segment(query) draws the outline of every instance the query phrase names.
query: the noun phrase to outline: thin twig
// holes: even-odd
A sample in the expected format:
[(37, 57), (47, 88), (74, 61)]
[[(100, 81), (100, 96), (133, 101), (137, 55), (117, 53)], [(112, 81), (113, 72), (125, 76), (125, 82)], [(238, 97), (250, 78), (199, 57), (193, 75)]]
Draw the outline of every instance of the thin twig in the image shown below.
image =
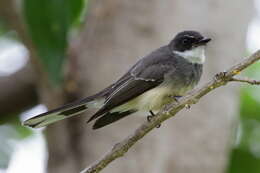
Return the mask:
[(253, 85), (260, 85), (260, 80), (248, 79), (250, 78), (244, 77), (233, 77), (229, 80), (231, 81), (238, 82), (247, 83)]
[(130, 135), (120, 142), (114, 145), (111, 150), (106, 153), (102, 158), (83, 170), (81, 173), (98, 173), (110, 163), (114, 160), (118, 158), (123, 156), (136, 142), (142, 138), (149, 132), (164, 121), (172, 117), (176, 114), (187, 105), (193, 104), (197, 103), (200, 98), (207, 94), (211, 91), (221, 86), (225, 85), (229, 82), (233, 80), (233, 76), (237, 75), (243, 70), (260, 59), (260, 50), (259, 50), (248, 58), (235, 65), (225, 72), (222, 72), (216, 75), (213, 80), (212, 80), (200, 88), (192, 91), (185, 96), (179, 99), (178, 103), (175, 102), (168, 105), (162, 110), (153, 117), (150, 122), (146, 121)]

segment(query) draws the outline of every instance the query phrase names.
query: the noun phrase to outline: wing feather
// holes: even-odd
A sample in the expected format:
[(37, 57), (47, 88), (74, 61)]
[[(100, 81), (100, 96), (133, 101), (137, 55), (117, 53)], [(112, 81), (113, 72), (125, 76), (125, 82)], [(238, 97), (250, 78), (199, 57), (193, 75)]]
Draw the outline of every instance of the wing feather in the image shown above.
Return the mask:
[(108, 112), (114, 108), (123, 104), (133, 99), (147, 91), (154, 88), (159, 85), (164, 81), (165, 74), (169, 72), (174, 70), (176, 65), (175, 61), (167, 47), (163, 47), (145, 57), (136, 63), (119, 81), (114, 84), (113, 89), (106, 98), (104, 106), (91, 117), (88, 121), (89, 122), (104, 114)]

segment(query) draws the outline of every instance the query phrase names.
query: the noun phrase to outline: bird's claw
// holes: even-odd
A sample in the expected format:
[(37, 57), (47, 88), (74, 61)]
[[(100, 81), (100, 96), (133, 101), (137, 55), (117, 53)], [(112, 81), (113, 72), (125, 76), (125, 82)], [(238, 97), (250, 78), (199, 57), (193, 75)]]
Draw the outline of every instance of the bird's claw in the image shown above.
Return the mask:
[(175, 102), (179, 103), (179, 99), (183, 96), (171, 96), (171, 97)]
[[(149, 111), (151, 115), (148, 115), (147, 117), (147, 121), (150, 122), (151, 122), (151, 119), (156, 115), (151, 111)], [(161, 124), (160, 124), (156, 126), (156, 128), (160, 128)]]
[(147, 121), (150, 122), (151, 122), (151, 120), (153, 116), (152, 115), (148, 115), (147, 117)]
[(224, 72), (217, 73), (214, 78), (216, 79), (214, 80), (218, 80), (224, 78), (226, 75), (228, 73), (224, 71)]
[(185, 104), (185, 108), (189, 110), (191, 107), (189, 104)]

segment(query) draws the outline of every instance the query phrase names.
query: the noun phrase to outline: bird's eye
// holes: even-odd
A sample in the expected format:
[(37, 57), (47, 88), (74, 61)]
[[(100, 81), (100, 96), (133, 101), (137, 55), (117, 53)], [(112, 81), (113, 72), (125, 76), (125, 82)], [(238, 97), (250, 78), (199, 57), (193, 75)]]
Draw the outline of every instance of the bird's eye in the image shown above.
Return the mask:
[(183, 44), (187, 44), (188, 43), (188, 39), (183, 39), (182, 42)]

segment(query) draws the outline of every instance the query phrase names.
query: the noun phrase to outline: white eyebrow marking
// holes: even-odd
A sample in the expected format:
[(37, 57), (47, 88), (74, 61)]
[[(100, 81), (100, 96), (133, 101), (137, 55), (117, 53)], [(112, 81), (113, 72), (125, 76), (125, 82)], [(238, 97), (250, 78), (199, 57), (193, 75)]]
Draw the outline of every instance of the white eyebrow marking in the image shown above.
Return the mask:
[(194, 36), (188, 35), (184, 35), (184, 37), (196, 38)]

